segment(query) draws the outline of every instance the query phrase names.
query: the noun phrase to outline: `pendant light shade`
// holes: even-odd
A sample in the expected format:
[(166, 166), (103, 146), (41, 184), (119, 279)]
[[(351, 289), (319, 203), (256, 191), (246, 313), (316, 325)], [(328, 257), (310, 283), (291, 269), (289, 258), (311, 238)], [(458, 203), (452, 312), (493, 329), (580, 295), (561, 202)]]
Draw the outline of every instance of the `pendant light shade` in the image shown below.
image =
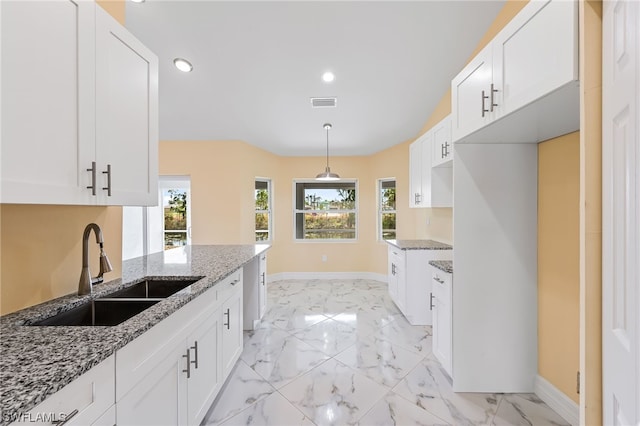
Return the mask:
[(340, 179), (339, 175), (331, 172), (329, 165), (329, 131), (332, 127), (331, 123), (326, 123), (322, 126), (326, 131), (326, 167), (324, 172), (318, 174), (315, 179), (321, 181), (334, 181)]

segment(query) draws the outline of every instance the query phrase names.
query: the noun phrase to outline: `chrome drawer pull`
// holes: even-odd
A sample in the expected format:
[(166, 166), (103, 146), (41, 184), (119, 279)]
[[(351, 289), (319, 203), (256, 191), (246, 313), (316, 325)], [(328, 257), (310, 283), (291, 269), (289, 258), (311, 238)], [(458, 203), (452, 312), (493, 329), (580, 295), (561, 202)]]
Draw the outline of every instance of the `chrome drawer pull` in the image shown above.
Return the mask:
[(194, 364), (195, 369), (198, 369), (198, 341), (196, 340), (191, 348), (192, 349), (195, 351), (195, 355), (194, 360), (191, 360), (190, 363)]
[(78, 409), (75, 409), (68, 414), (64, 415), (64, 418), (59, 420), (53, 420), (51, 423), (58, 426), (61, 426), (67, 423), (72, 418), (79, 413)]

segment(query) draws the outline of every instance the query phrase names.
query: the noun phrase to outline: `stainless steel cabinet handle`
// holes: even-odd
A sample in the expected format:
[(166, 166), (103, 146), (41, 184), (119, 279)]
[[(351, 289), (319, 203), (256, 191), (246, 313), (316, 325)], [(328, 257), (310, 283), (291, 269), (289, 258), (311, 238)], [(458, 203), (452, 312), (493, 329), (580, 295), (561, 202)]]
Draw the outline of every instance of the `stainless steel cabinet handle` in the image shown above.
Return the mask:
[(53, 420), (51, 423), (58, 426), (61, 426), (67, 423), (72, 418), (79, 413), (78, 409), (74, 409), (74, 410), (64, 416), (64, 419), (57, 420)]
[(498, 104), (494, 102), (494, 92), (495, 94), (498, 90), (494, 88), (494, 84), (492, 83), (490, 87), (491, 88), (490, 101), (490, 111), (492, 112), (494, 111), (494, 107), (497, 107), (498, 105)]
[(181, 371), (184, 372), (187, 374), (187, 379), (191, 378), (190, 377), (190, 366), (191, 362), (190, 355), (190, 349), (188, 349), (186, 355), (182, 355), (182, 357), (187, 359), (187, 368), (184, 370)]
[(107, 195), (110, 196), (112, 195), (111, 190), (111, 165), (109, 164), (107, 164), (107, 170), (102, 172), (102, 173), (107, 175), (107, 187), (103, 187), (102, 189), (107, 191)]
[(227, 318), (226, 323), (223, 323), (223, 326), (226, 326), (228, 331), (230, 328), (230, 308), (228, 308), (224, 314)]
[(392, 263), (392, 275), (395, 275), (396, 273), (395, 268), (395, 264)]
[(434, 298), (433, 293), (430, 293), (430, 310), (434, 310), (432, 309), (436, 306), (433, 305), (433, 300)]
[(91, 168), (85, 170), (92, 172), (91, 173), (91, 185), (86, 188), (92, 190), (92, 195), (96, 196), (96, 162), (94, 161), (93, 160)]
[(194, 343), (194, 345), (189, 349), (193, 349), (195, 352), (194, 360), (190, 360), (190, 363), (194, 364), (195, 369), (198, 369), (198, 342), (197, 339)]
[(236, 279), (232, 281), (231, 284), (233, 286), (235, 286), (240, 280), (238, 279)]
[(483, 90), (481, 93), (481, 100), (482, 104), (481, 105), (482, 116), (484, 119), (486, 111), (487, 112), (489, 112), (489, 110), (485, 109), (485, 99), (487, 99), (490, 97), (485, 95), (485, 91)]
[(262, 275), (262, 285), (264, 286), (266, 282), (265, 273), (264, 271), (261, 275)]

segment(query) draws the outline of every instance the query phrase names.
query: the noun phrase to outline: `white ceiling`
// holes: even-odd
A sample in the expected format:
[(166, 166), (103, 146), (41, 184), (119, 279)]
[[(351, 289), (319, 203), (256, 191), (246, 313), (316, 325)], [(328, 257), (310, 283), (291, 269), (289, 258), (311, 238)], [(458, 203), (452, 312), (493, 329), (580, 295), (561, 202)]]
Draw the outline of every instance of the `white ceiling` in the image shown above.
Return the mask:
[[(367, 155), (416, 137), (436, 105), (447, 90), (451, 80), (464, 65), (502, 6), (505, 0), (439, 1), (298, 1), (285, 2), (263, 1), (184, 1), (149, 0), (140, 4), (127, 2), (126, 27), (159, 56), (160, 65), (160, 140), (241, 140), (280, 155), (293, 156), (324, 156), (326, 139), (323, 123), (330, 122), (334, 125), (329, 135), (331, 155)], [(336, 109), (311, 109), (309, 98), (335, 95), (338, 99)], [(176, 57), (186, 58), (195, 65), (192, 73), (183, 73), (174, 68), (172, 61)], [(333, 71), (337, 77), (332, 84), (323, 83), (320, 76), (327, 70)]]

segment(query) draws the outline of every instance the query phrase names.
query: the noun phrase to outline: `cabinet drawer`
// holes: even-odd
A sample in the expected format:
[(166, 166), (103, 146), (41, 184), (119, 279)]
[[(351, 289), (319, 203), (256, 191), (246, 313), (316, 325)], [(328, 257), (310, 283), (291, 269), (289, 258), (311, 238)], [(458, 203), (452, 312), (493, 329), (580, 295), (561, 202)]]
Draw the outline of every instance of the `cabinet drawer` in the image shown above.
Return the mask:
[(62, 421), (66, 418), (69, 418), (67, 425), (85, 425), (94, 423), (114, 404), (115, 386), (114, 374), (115, 366), (115, 356), (112, 355), (38, 405), (13, 424), (51, 425), (55, 419)]
[(223, 302), (231, 296), (238, 285), (242, 286), (242, 269), (239, 269), (230, 275), (221, 282), (214, 287), (217, 291), (217, 299), (219, 302)]

